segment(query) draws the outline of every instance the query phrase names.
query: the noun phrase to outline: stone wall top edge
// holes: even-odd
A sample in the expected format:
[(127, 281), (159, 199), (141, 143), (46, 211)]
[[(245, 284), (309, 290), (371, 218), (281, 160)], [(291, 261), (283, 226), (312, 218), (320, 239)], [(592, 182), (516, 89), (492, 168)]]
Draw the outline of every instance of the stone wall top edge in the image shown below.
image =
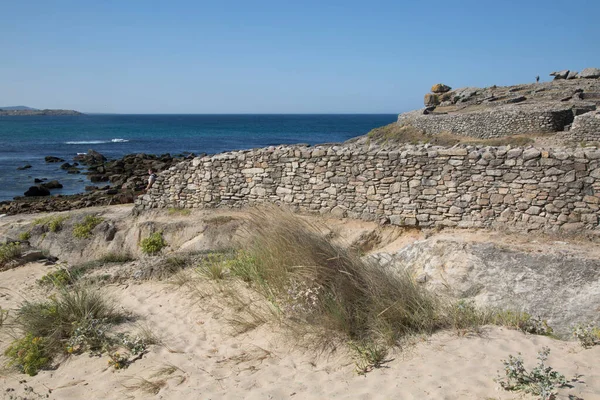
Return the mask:
[[(509, 145), (499, 146), (464, 144), (459, 144), (452, 146), (443, 146), (427, 144), (403, 144), (396, 146), (382, 146), (347, 144), (338, 144), (334, 145), (292, 145), (272, 146), (261, 148), (231, 151), (208, 156), (198, 157), (192, 160), (186, 160), (181, 163), (191, 163), (195, 166), (208, 162), (221, 161), (240, 160), (240, 157), (273, 156), (294, 158), (295, 154), (288, 154), (297, 150), (304, 152), (299, 158), (306, 158), (305, 153), (310, 152), (312, 158), (328, 156), (358, 155), (375, 156), (393, 153), (397, 154), (401, 157), (407, 155), (417, 155), (421, 153), (425, 155), (432, 152), (438, 152), (440, 156), (452, 155), (457, 156), (463, 156), (475, 152), (480, 154), (491, 153), (503, 156), (509, 151), (524, 151), (536, 149), (545, 154), (544, 157), (565, 159), (566, 158), (581, 158), (596, 159), (600, 158), (600, 149), (595, 146), (577, 148), (559, 147), (547, 148), (533, 145), (519, 146), (513, 146)], [(451, 150), (454, 150), (463, 150), (454, 154)]]

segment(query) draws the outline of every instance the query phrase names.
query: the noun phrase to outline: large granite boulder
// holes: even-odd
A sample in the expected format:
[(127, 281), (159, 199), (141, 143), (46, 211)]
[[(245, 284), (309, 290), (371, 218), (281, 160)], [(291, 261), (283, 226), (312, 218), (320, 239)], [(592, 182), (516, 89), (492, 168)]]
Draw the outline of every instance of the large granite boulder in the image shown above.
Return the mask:
[(440, 101), (437, 95), (428, 93), (424, 97), (424, 104), (426, 107), (430, 107), (439, 105), (440, 103)]
[(590, 78), (594, 79), (596, 78), (600, 78), (600, 69), (596, 68), (586, 68), (580, 72), (579, 75), (582, 78)]
[(568, 76), (570, 71), (568, 70), (563, 70), (561, 71), (556, 71), (549, 74), (549, 75), (554, 77), (554, 80), (565, 79), (567, 79)]
[(451, 89), (451, 87), (441, 83), (439, 83), (432, 86), (431, 91), (433, 93), (445, 93), (450, 91)]
[(569, 80), (578, 78), (578, 72), (576, 71), (570, 71), (568, 74), (566, 79), (568, 79)]

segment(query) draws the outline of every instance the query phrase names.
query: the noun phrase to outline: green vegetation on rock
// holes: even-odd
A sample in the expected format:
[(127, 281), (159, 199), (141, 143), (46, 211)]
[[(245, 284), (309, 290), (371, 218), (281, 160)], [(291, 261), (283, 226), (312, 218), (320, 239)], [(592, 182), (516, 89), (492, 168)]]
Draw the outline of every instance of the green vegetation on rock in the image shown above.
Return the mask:
[(103, 218), (91, 215), (87, 215), (84, 219), (83, 222), (75, 224), (73, 228), (73, 236), (80, 239), (87, 238), (91, 238), (91, 231), (99, 224), (103, 221)]
[(154, 255), (160, 252), (167, 244), (163, 237), (161, 232), (155, 232), (148, 237), (144, 239), (140, 242), (140, 246), (143, 253), (150, 255)]

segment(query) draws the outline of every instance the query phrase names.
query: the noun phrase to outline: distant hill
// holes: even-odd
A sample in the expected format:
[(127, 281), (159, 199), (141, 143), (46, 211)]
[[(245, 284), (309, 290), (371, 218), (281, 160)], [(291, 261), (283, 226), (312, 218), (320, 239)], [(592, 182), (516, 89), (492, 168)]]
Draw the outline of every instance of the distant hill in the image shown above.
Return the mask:
[(23, 106), (15, 106), (11, 107), (0, 107), (0, 116), (68, 116), (85, 115), (75, 110), (51, 109), (42, 109), (44, 110), (35, 109)]
[(20, 111), (24, 110), (37, 111), (38, 109), (33, 108), (20, 105), (22, 106), (12, 106), (0, 107), (0, 110), (13, 111), (17, 110)]

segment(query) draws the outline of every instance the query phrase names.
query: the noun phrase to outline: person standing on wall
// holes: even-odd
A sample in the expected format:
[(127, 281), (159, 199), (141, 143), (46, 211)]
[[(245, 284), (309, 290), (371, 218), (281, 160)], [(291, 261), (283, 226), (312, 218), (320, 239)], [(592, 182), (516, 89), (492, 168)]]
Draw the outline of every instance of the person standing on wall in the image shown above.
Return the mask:
[(154, 172), (154, 170), (153, 169), (149, 169), (148, 172), (149, 176), (148, 179), (148, 183), (145, 189), (145, 191), (147, 191), (152, 187), (156, 180), (157, 176)]

